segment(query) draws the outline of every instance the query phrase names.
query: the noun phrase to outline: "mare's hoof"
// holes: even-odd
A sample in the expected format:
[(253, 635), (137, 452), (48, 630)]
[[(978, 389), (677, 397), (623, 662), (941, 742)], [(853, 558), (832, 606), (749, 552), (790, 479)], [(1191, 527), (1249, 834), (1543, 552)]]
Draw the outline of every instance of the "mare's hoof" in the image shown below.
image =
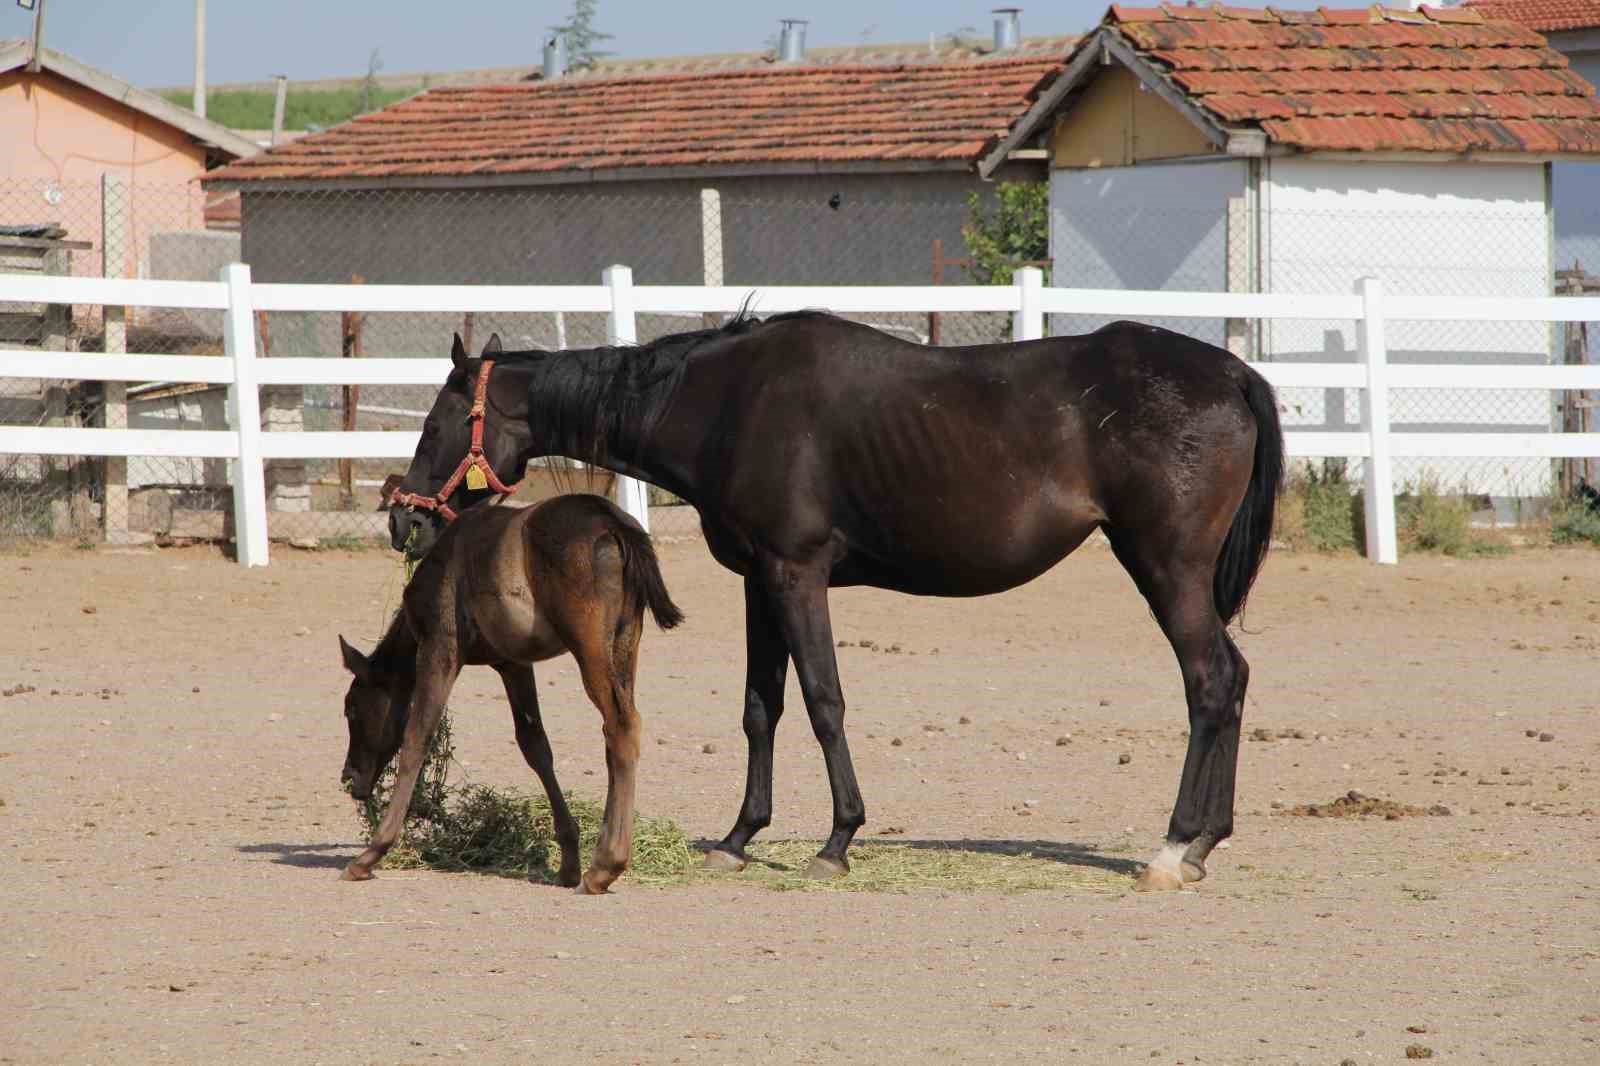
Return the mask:
[(592, 885), (587, 877), (583, 877), (574, 888), (575, 894), (584, 896), (609, 894), (607, 887), (596, 887)]
[(354, 862), (345, 867), (341, 875), (341, 880), (355, 882), (372, 880), (374, 876), (371, 869), (358, 866)]
[(1185, 885), (1203, 880), (1206, 876), (1204, 865), (1184, 860), (1180, 865), (1182, 880)]
[(847, 875), (849, 871), (847, 862), (841, 862), (818, 855), (812, 858), (803, 872), (804, 878), (812, 880), (828, 880), (841, 878)]
[(727, 872), (741, 872), (747, 867), (747, 860), (730, 852), (721, 849), (713, 848), (706, 853), (702, 863), (703, 868), (710, 871)]
[(1152, 864), (1146, 867), (1136, 880), (1133, 887), (1136, 892), (1174, 891), (1182, 889), (1185, 880), (1180, 874), (1169, 868)]
[(579, 873), (575, 870), (562, 870), (557, 874), (556, 881), (559, 886), (570, 888), (581, 885), (581, 878)]

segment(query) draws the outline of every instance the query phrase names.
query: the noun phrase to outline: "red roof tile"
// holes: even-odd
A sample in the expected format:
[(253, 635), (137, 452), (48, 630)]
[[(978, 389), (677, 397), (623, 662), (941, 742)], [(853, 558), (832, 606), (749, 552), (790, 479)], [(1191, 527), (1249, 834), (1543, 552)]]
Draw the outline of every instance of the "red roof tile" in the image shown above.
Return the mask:
[(208, 174), (206, 180), (231, 182), (534, 173), (675, 166), (916, 160), (975, 160), (987, 143), (1002, 133), (1062, 64), (1060, 55), (956, 63), (885, 66), (785, 67), (657, 77), (596, 78), (439, 88)]
[[(1600, 153), (1600, 104), (1591, 85), (1568, 68), (1567, 60), (1527, 26), (1485, 18), (1491, 3), (1470, 9), (1386, 10), (1380, 7), (1306, 12), (1210, 7), (1111, 8), (1101, 28), (1120, 37), (1221, 126), (1261, 128), (1276, 143), (1308, 150), (1387, 150)], [(1499, 0), (1504, 5), (1586, 6), (1600, 12), (1600, 0)]]
[(1469, 0), (1467, 9), (1490, 19), (1509, 21), (1543, 33), (1600, 27), (1600, 0)]

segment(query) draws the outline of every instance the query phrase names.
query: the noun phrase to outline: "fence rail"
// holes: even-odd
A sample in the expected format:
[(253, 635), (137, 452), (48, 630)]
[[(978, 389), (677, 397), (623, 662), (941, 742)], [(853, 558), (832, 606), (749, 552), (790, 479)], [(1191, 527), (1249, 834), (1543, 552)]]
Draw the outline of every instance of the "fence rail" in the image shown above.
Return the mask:
[[(225, 357), (103, 354), (0, 350), (0, 376), (113, 382), (144, 381), (228, 385), (228, 431), (0, 426), (0, 453), (81, 456), (169, 456), (231, 459), (238, 560), (245, 565), (266, 565), (268, 554), (265, 459), (404, 458), (413, 454), (419, 434), (405, 431), (261, 432), (259, 388), (266, 385), (439, 385), (451, 369), (445, 359), (258, 358), (253, 315), (259, 311), (416, 312), (595, 312), (607, 314), (607, 334), (619, 344), (634, 341), (636, 314), (728, 313), (747, 306), (761, 314), (820, 306), (841, 312), (1009, 312), (1017, 341), (1044, 337), (1048, 314), (1354, 321), (1358, 328), (1360, 363), (1256, 363), (1273, 386), (1361, 390), (1362, 429), (1346, 432), (1288, 430), (1285, 447), (1293, 457), (1360, 457), (1369, 464), (1365, 482), (1368, 556), (1380, 563), (1397, 562), (1392, 458), (1412, 456), (1600, 458), (1600, 433), (1547, 432), (1397, 433), (1389, 431), (1390, 390), (1418, 388), (1600, 390), (1600, 366), (1389, 365), (1384, 337), (1386, 322), (1415, 320), (1556, 322), (1600, 320), (1600, 297), (1458, 300), (1386, 295), (1377, 279), (1363, 278), (1353, 294), (1263, 294), (1047, 289), (1037, 268), (1019, 270), (1014, 286), (713, 287), (634, 285), (628, 267), (609, 267), (598, 286), (432, 286), (253, 284), (248, 265), (231, 264), (216, 283), (0, 275), (0, 301), (223, 310)], [(618, 495), (626, 510), (648, 523), (643, 487), (619, 478)]]

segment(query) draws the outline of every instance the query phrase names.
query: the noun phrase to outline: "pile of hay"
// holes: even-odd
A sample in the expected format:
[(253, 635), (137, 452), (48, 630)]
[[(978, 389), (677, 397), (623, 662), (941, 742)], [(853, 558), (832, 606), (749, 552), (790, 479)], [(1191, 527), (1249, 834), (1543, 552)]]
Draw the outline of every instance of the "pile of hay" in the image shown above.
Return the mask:
[[(499, 789), (479, 784), (452, 785), (447, 778), (453, 751), (447, 714), (429, 747), (402, 837), (383, 862), (384, 868), (473, 871), (553, 883), (560, 859), (548, 797), (512, 789)], [(680, 882), (699, 859), (681, 829), (669, 819), (634, 816), (633, 858), (626, 878), (635, 885)], [(566, 793), (567, 804), (579, 824), (581, 861), (586, 867), (598, 839), (604, 803)], [(393, 786), (394, 768), (390, 764), (361, 810), (363, 825), (369, 836), (377, 828)]]

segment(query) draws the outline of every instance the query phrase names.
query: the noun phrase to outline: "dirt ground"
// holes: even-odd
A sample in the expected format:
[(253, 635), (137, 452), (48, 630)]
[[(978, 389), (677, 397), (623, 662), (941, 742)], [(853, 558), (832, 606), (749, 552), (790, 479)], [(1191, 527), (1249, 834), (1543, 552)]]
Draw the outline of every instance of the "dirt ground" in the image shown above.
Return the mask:
[[(398, 564), (388, 552), (300, 553), (276, 546), (271, 567), (247, 572), (211, 550), (39, 550), (0, 554), (0, 847), (0, 1063), (728, 1063), (1392, 1063), (1429, 1048), (1438, 1062), (1600, 1063), (1600, 553), (1532, 550), (1484, 562), (1407, 557), (1398, 568), (1279, 552), (1269, 560), (1239, 639), (1254, 674), (1241, 754), (1237, 835), (1195, 890), (1151, 897), (1124, 891), (846, 893), (767, 891), (736, 875), (681, 889), (629, 885), (599, 899), (489, 876), (387, 871), (366, 885), (337, 880), (359, 843), (357, 820), (337, 781), (345, 742), (336, 633), (370, 647), (398, 590)], [(1025, 849), (1130, 873), (1158, 847), (1176, 790), (1186, 727), (1179, 673), (1145, 607), (1106, 549), (1091, 546), (1024, 590), (979, 601), (935, 601), (846, 589), (832, 599), (852, 745), (873, 836)], [(711, 839), (730, 826), (744, 783), (740, 585), (693, 540), (661, 546), (664, 572), (689, 624), (645, 637), (639, 688), (647, 727), (639, 806)], [(537, 787), (517, 752), (495, 675), (469, 669), (451, 702), (457, 751), (471, 780)], [(830, 820), (822, 764), (793, 683), (780, 739), (773, 838), (821, 838)], [(566, 659), (540, 667), (540, 688), (564, 786), (597, 795), (605, 780), (597, 717)], [(1308, 816), (1350, 790), (1441, 814), (1361, 819)]]

